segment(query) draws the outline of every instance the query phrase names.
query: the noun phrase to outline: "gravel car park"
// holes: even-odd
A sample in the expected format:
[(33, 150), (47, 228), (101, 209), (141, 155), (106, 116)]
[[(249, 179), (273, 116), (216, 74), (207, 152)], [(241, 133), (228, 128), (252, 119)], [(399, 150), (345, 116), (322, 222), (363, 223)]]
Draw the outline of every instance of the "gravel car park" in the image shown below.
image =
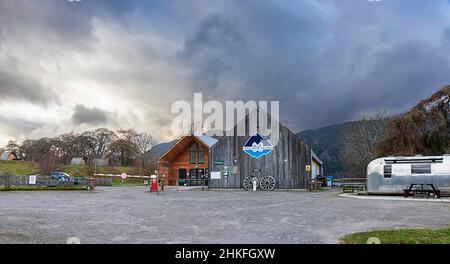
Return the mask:
[(69, 238), (77, 237), (81, 243), (325, 243), (339, 243), (339, 238), (347, 233), (383, 228), (410, 227), (437, 227), (449, 225), (450, 216), (450, 204), (399, 200), (369, 200), (340, 197), (338, 191), (326, 191), (313, 193), (292, 191), (255, 192), (237, 191), (201, 191), (197, 190), (181, 191), (169, 189), (159, 194), (149, 193), (145, 187), (102, 187), (93, 192), (82, 191), (10, 192), (0, 192), (0, 243), (66, 243)]

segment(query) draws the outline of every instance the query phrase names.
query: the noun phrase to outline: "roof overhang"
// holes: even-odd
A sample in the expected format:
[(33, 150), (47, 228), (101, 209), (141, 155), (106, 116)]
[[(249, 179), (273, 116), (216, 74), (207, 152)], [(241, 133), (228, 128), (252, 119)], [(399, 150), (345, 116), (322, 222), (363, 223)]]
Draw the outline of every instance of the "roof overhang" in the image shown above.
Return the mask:
[(323, 165), (323, 161), (321, 160), (320, 159), (312, 149), (311, 151), (311, 156), (313, 161), (315, 161), (321, 165)]
[(188, 136), (184, 136), (176, 143), (170, 148), (160, 157), (158, 161), (161, 162), (170, 162), (177, 158), (180, 155), (188, 148), (194, 143), (197, 143), (201, 145), (206, 149), (209, 149), (209, 146), (204, 142), (194, 135), (186, 135)]

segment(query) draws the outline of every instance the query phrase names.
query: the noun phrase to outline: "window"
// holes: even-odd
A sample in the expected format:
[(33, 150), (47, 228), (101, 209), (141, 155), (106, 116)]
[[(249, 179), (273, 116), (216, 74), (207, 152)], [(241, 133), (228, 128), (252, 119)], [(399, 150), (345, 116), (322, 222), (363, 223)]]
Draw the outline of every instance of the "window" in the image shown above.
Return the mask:
[(205, 152), (203, 146), (200, 146), (199, 144), (198, 149), (198, 163), (200, 164), (204, 164), (205, 160)]
[(190, 177), (188, 178), (193, 179), (197, 179), (197, 170), (195, 169), (190, 169), (190, 171), (189, 175)]
[(194, 164), (196, 163), (196, 159), (197, 145), (195, 142), (193, 145), (191, 145), (189, 152), (189, 158), (190, 164)]
[(391, 178), (392, 176), (392, 165), (384, 165), (384, 178)]
[(412, 164), (411, 167), (411, 173), (414, 174), (430, 174), (431, 172), (431, 164)]

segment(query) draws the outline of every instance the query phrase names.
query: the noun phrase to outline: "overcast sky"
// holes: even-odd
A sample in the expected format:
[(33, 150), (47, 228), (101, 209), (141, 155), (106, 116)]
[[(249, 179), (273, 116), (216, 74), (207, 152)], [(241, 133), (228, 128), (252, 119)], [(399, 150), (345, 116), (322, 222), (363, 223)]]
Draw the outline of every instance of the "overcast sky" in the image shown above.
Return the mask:
[(0, 146), (9, 140), (52, 136), (71, 131), (79, 132), (90, 128), (105, 127), (113, 129), (130, 127), (153, 134), (163, 141), (171, 138), (170, 123), (173, 116), (169, 114), (171, 103), (181, 99), (192, 99), (193, 92), (203, 92), (207, 99), (230, 100), (280, 100), (281, 117), (295, 131), (352, 120), (363, 114), (385, 109), (392, 113), (404, 111), (445, 84), (450, 83), (450, 2), (443, 0), (384, 0), (375, 3), (367, 0), (238, 1), (135, 1), (83, 0), (79, 2), (64, 0), (0, 0)]

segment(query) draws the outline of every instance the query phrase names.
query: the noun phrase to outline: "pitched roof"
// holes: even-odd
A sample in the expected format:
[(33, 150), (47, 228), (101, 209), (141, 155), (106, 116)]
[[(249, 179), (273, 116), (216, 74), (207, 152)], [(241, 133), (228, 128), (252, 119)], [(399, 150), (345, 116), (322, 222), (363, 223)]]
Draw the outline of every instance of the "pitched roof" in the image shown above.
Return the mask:
[(161, 161), (166, 160), (170, 160), (178, 155), (193, 142), (197, 142), (201, 144), (202, 144), (209, 149), (210, 148), (215, 144), (218, 140), (208, 136), (198, 133), (192, 133), (192, 134), (184, 136), (178, 140), (178, 141), (165, 151), (165, 153), (160, 156), (159, 159)]
[(1, 153), (0, 156), (0, 160), (8, 160), (9, 155), (12, 154), (16, 157), (17, 157), (15, 153), (13, 152), (7, 151), (5, 151)]
[(319, 164), (323, 165), (323, 161), (319, 158), (317, 154), (311, 149), (311, 154), (313, 159), (316, 160)]
[(201, 141), (207, 146), (210, 148), (216, 143), (217, 143), (218, 140), (212, 137), (203, 134), (197, 133), (192, 134)]
[(81, 157), (75, 157), (71, 159), (71, 163), (80, 163), (85, 160)]

